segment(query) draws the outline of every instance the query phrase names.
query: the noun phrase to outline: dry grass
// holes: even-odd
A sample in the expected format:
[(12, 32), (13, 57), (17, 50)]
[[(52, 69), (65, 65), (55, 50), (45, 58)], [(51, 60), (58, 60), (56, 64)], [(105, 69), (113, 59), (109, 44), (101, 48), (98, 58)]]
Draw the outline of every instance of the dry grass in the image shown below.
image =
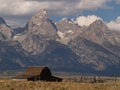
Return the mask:
[(85, 83), (69, 82), (42, 82), (38, 81), (40, 82), (36, 82), (28, 81), (30, 82), (26, 81), (21, 81), (5, 80), (0, 80), (0, 90), (120, 90), (120, 83), (119, 81), (115, 82), (113, 80), (113, 82), (97, 83), (91, 84), (93, 83)]

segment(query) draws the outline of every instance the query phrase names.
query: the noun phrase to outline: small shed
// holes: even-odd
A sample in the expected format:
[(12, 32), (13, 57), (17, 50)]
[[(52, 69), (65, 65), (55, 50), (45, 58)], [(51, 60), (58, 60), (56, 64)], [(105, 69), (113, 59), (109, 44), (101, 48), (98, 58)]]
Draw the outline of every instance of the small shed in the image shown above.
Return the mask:
[(41, 66), (37, 67), (35, 66), (31, 66), (33, 67), (28, 67), (27, 70), (26, 70), (24, 75), (21, 76), (24, 78), (25, 80), (25, 78), (29, 81), (36, 81), (40, 80), (47, 81), (58, 81), (58, 82), (62, 81), (62, 78), (57, 77), (53, 76), (52, 75), (52, 74), (49, 68), (45, 66)]

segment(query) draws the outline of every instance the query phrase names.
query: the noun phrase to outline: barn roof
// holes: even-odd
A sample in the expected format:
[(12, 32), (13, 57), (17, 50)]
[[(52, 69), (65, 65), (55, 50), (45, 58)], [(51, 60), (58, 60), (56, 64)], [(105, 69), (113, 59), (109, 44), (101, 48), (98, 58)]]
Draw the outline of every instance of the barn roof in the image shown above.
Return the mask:
[[(52, 81), (60, 81), (58, 82), (62, 81), (62, 78), (57, 77), (53, 76), (52, 75), (51, 71), (50, 70), (47, 66), (30, 66), (32, 67), (28, 67), (26, 71), (23, 75), (19, 75), (14, 78), (17, 79), (26, 79), (34, 81), (35, 80), (39, 80)], [(37, 78), (38, 77), (40, 78)]]
[(45, 66), (41, 66), (37, 67), (38, 66), (31, 66), (33, 67), (28, 67), (25, 73), (26, 78), (27, 77), (30, 77), (37, 76), (41, 74), (43, 70), (45, 70), (49, 71), (50, 75), (51, 73), (49, 68)]

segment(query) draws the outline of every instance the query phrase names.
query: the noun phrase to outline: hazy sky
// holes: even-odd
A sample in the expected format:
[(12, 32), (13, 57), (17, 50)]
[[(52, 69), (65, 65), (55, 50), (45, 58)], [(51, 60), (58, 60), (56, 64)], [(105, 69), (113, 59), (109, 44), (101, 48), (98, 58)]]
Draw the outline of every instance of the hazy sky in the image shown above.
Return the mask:
[(21, 26), (25, 25), (26, 21), (27, 23), (33, 14), (41, 9), (47, 9), (50, 17), (51, 18), (55, 21), (59, 20), (64, 17), (70, 18), (74, 18), (81, 26), (82, 24), (80, 21), (82, 20), (85, 25), (89, 25), (89, 22), (93, 21), (97, 19), (100, 19), (104, 21), (109, 27), (113, 29), (120, 30), (120, 0), (0, 0), (0, 17), (3, 17), (9, 24), (10, 25)]

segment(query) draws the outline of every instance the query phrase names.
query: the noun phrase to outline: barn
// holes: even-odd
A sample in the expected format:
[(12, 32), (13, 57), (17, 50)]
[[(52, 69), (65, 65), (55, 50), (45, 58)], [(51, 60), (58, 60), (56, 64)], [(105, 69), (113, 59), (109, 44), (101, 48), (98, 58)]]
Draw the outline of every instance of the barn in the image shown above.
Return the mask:
[[(57, 77), (53, 76), (52, 75), (51, 71), (50, 70), (47, 66), (41, 66), (37, 67), (35, 66), (31, 66), (33, 67), (28, 67), (27, 70), (26, 70), (24, 75), (22, 75), (23, 78), (28, 80), (29, 81), (36, 81), (40, 80), (45, 81), (58, 81), (58, 82), (62, 81), (62, 78)], [(19, 75), (19, 77), (20, 77), (20, 76)]]

